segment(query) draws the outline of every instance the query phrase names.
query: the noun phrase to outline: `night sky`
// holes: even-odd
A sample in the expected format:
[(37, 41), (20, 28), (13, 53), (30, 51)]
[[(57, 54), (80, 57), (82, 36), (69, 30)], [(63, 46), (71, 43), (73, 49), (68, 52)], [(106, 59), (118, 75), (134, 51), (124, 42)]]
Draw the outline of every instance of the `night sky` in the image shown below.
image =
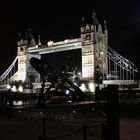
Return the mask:
[(102, 25), (104, 20), (108, 21), (107, 22), (109, 33), (109, 44), (112, 48), (125, 57), (132, 61), (140, 68), (139, 54), (140, 42), (140, 4), (139, 0), (132, 0), (134, 1), (128, 0), (112, 0), (112, 2), (103, 0), (85, 0), (81, 1), (79, 0), (75, 0), (59, 1), (54, 0), (48, 1), (50, 0), (34, 2), (36, 1), (22, 1), (22, 0), (18, 2), (14, 1), (15, 2), (1, 4), (0, 17), (0, 74), (2, 74), (8, 67), (16, 56), (17, 52), (17, 48), (16, 44), (17, 44), (18, 33), (23, 33), (30, 27), (34, 33), (35, 37), (39, 34), (41, 35), (41, 39), (43, 43), (48, 43), (46, 42), (50, 40), (57, 41), (63, 40), (69, 38), (75, 38), (80, 37), (80, 31), (81, 21), (82, 17), (85, 17), (85, 21), (90, 24), (91, 18), (92, 10), (95, 9), (99, 21)]

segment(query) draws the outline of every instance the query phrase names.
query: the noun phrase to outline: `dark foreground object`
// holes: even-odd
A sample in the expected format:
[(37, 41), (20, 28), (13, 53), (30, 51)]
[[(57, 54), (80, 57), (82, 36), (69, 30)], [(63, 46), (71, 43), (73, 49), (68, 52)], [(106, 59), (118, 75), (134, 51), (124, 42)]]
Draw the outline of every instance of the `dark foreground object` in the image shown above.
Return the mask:
[(107, 117), (107, 123), (104, 127), (103, 134), (103, 138), (106, 140), (120, 140), (120, 134), (119, 117), (120, 109), (119, 105), (119, 101), (118, 86), (116, 85), (108, 85), (107, 88), (100, 89), (102, 90), (100, 92), (98, 87), (97, 86), (96, 93), (95, 92), (96, 96), (95, 95), (97, 103), (98, 104), (100, 104), (100, 101), (103, 100), (107, 102), (106, 105), (106, 110), (105, 110)]

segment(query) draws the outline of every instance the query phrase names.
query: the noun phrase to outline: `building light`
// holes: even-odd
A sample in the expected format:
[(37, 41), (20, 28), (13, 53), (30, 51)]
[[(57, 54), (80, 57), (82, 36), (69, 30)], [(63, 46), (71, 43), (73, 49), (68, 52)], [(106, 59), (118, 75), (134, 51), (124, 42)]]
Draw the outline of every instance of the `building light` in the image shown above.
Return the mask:
[(53, 40), (52, 42), (51, 40), (47, 43), (49, 47), (53, 45)]
[(69, 40), (67, 39), (63, 41), (66, 43), (68, 43)]
[(23, 105), (23, 101), (13, 101), (13, 105), (18, 106)]
[(76, 112), (74, 109), (73, 111), (74, 115)]
[(103, 55), (104, 54), (102, 50), (100, 53), (100, 55)]
[(81, 76), (81, 72), (78, 72), (78, 75)]
[(77, 86), (78, 86), (77, 83), (74, 82), (74, 85)]
[(66, 95), (67, 95), (71, 92), (68, 90), (65, 91)]
[(11, 89), (11, 87), (8, 83), (7, 88), (7, 89)]
[(14, 85), (11, 89), (12, 92), (16, 92), (17, 90), (16, 86)]
[(35, 48), (38, 48), (38, 45), (35, 45)]
[(89, 82), (89, 84), (88, 85), (91, 92), (95, 92), (95, 84), (93, 82)]
[(83, 82), (79, 88), (84, 92), (85, 90), (86, 92), (86, 87), (84, 83)]
[(18, 90), (19, 92), (23, 92), (23, 87), (21, 86), (19, 86)]

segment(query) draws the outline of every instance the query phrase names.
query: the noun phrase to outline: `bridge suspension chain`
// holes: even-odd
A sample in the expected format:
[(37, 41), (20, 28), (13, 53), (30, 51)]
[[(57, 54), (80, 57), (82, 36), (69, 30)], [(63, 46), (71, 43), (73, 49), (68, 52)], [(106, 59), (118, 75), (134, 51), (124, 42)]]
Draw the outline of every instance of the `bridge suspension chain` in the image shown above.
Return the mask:
[(104, 55), (107, 55), (109, 59), (110, 59), (117, 65), (123, 69), (124, 69), (129, 72), (131, 73), (134, 72), (139, 72), (139, 70), (140, 69), (136, 68), (135, 64), (122, 56), (115, 51), (110, 47), (109, 46), (106, 50), (105, 45), (99, 44), (95, 45), (102, 51), (106, 54)]
[(16, 56), (16, 57), (12, 63), (9, 67), (0, 77), (0, 82), (1, 82), (7, 77), (14, 67), (18, 59), (18, 56)]

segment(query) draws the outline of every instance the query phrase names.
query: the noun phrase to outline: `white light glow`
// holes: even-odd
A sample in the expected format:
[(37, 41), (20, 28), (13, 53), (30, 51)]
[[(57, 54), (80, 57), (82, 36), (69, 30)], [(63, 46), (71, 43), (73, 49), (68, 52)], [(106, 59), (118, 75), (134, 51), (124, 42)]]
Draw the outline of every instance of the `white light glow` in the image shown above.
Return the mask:
[(13, 101), (13, 105), (23, 105), (23, 101)]
[(8, 89), (12, 88), (11, 87), (8, 83), (7, 88)]
[(38, 48), (38, 45), (36, 45), (35, 48)]
[(75, 86), (78, 86), (77, 83), (74, 83)]
[(86, 87), (84, 83), (83, 82), (79, 88), (83, 91), (86, 91)]
[(19, 92), (23, 92), (23, 87), (21, 86), (19, 86), (18, 90)]
[(102, 50), (100, 53), (100, 55), (103, 55), (104, 54)]
[(74, 115), (76, 112), (74, 109), (73, 111)]
[(47, 46), (52, 46), (53, 45), (53, 41), (49, 41), (47, 44), (49, 45)]
[(65, 93), (68, 95), (70, 93), (69, 89), (68, 91), (67, 89)]
[(95, 92), (95, 84), (92, 82), (91, 81), (88, 85), (91, 92)]
[(63, 41), (66, 43), (68, 43), (68, 39), (67, 39)]
[(81, 76), (81, 72), (78, 72), (78, 75)]
[(16, 86), (14, 85), (11, 89), (12, 92), (16, 92), (17, 90)]

